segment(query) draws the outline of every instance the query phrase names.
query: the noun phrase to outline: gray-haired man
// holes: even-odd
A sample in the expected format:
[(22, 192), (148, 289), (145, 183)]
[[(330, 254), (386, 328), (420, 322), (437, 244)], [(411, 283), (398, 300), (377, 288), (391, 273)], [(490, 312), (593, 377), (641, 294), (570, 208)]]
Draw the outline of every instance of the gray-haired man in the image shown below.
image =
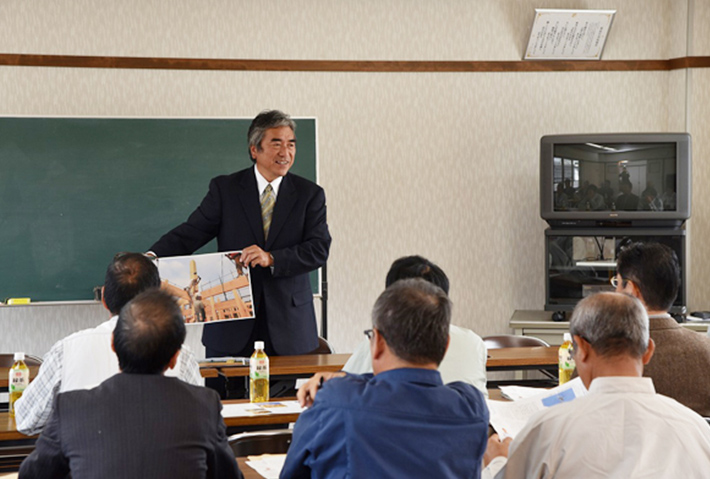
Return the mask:
[(701, 416), (672, 399), (655, 393), (652, 380), (642, 376), (644, 364), (648, 363), (654, 353), (654, 342), (650, 339), (647, 313), (639, 300), (620, 293), (603, 293), (583, 299), (574, 310), (570, 323), (570, 331), (573, 335), (577, 371), (590, 393), (586, 396), (542, 411), (533, 416), (511, 444), (500, 442), (497, 435), (490, 437), (484, 461), (489, 463), (481, 477), (512, 478), (526, 478), (579, 477), (590, 478), (625, 477), (706, 477), (710, 461), (710, 428)]
[(206, 323), (202, 339), (208, 357), (252, 355), (254, 340), (264, 340), (267, 354), (287, 355), (304, 354), (317, 349), (318, 339), (309, 272), (324, 265), (328, 257), (331, 239), (326, 220), (326, 201), (323, 189), (309, 180), (290, 173), (296, 154), (296, 125), (289, 115), (277, 110), (263, 111), (254, 118), (248, 132), (249, 154), (255, 166), (238, 172), (212, 179), (208, 192), (200, 205), (185, 222), (164, 235), (149, 249), (158, 256), (190, 255), (216, 237), (219, 251), (242, 250), (239, 262), (250, 267), (256, 320)]
[[(444, 385), (437, 369), (448, 347), (451, 304), (443, 290), (422, 279), (407, 279), (395, 282), (380, 295), (373, 309), (373, 327), (368, 333), (374, 374), (355, 375), (340, 373), (317, 375), (309, 381), (310, 385), (318, 384), (323, 377), (330, 378), (317, 393), (312, 406), (301, 415), (294, 428), (293, 440), (281, 474), (281, 478), (398, 478), (427, 477), (478, 478), (487, 435), (488, 413), (482, 393), (469, 384), (454, 382)], [(307, 385), (299, 391), (299, 399), (308, 402), (317, 392)]]

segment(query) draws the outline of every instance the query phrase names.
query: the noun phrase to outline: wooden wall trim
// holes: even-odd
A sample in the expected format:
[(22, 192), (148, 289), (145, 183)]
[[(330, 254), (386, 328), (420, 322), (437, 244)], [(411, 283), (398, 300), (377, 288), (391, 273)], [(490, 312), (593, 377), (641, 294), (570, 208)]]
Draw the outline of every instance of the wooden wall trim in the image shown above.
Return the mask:
[(92, 68), (153, 69), (188, 70), (263, 71), (353, 72), (554, 72), (595, 71), (662, 71), (692, 68), (710, 68), (710, 57), (684, 57), (665, 60), (612, 60), (590, 61), (573, 60), (535, 61), (357, 61), (335, 60), (269, 60), (145, 57), (125, 57), (19, 54), (0, 54), (0, 65), (13, 66)]

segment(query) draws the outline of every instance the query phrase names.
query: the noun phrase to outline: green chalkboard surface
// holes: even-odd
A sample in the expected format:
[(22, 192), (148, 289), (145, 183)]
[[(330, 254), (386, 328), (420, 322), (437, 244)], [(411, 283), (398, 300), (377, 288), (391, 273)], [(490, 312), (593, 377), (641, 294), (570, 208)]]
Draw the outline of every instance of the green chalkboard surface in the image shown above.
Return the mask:
[[(105, 270), (115, 253), (121, 251), (145, 251), (163, 234), (187, 218), (207, 192), (210, 178), (252, 166), (247, 151), (247, 129), (252, 119), (0, 118), (0, 299), (11, 297), (29, 297), (34, 301), (53, 301), (93, 299), (93, 287), (103, 284)], [(291, 172), (316, 181), (316, 127), (314, 119), (297, 119), (297, 157)], [(198, 252), (216, 252), (216, 242), (212, 241)], [(311, 279), (314, 292), (318, 292), (317, 275), (313, 274)]]

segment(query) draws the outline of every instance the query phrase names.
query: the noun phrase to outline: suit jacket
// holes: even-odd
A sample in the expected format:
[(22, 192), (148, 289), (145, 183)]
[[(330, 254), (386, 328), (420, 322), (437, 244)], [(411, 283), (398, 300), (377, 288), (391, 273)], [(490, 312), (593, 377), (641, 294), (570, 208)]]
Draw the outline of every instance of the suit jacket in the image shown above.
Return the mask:
[(671, 317), (659, 317), (653, 316), (649, 318), (650, 324), (650, 335), (655, 343), (656, 349), (650, 361), (644, 368), (643, 376), (652, 378), (656, 392), (672, 398), (704, 417), (710, 417), (710, 379), (708, 375), (710, 368), (710, 339), (703, 334), (686, 329), (680, 325)]
[(68, 392), (57, 395), (54, 412), (47, 426), (37, 441), (35, 450), (21, 465), (19, 477), (36, 478), (65, 478), (70, 471), (72, 479), (99, 478), (107, 479), (137, 477), (174, 479), (187, 478), (242, 478), (235, 457), (227, 442), (224, 422), (220, 414), (221, 406), (217, 393), (212, 390), (187, 384), (178, 379), (157, 375), (141, 375), (120, 373), (110, 378), (94, 389)]
[[(264, 239), (261, 209), (254, 167), (226, 176), (217, 177), (210, 182), (209, 191), (198, 208), (191, 214), (187, 221), (167, 233), (149, 249), (159, 256), (190, 255), (216, 236), (219, 251), (240, 250), (251, 245), (257, 245), (274, 256), (273, 274), (271, 268), (251, 267), (253, 298), (257, 318), (266, 322), (271, 341), (278, 354), (287, 355), (308, 353), (318, 346), (313, 300), (308, 273), (324, 265), (327, 259), (331, 240), (326, 220), (325, 194), (319, 185), (290, 173), (283, 177), (274, 209), (268, 240)], [(203, 344), (208, 348), (229, 354), (242, 350), (249, 339), (254, 325), (254, 321), (233, 321), (220, 323), (206, 324), (203, 330)]]

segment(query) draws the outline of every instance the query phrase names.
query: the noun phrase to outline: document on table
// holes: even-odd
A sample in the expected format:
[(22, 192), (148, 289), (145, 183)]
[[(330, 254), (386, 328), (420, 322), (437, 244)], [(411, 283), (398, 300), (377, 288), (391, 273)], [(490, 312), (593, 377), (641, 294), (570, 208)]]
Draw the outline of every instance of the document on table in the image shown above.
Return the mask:
[(252, 403), (223, 404), (222, 415), (224, 418), (237, 417), (245, 417), (276, 414), (299, 414), (305, 409), (300, 407), (298, 401), (280, 401), (276, 402)]
[[(537, 388), (524, 386), (518, 386), (513, 385), (509, 386), (500, 386), (499, 388), (501, 392), (502, 397), (508, 399), (512, 401), (516, 401), (539, 395), (543, 391), (541, 388)], [(548, 391), (546, 388), (544, 391)]]
[(487, 400), (490, 416), (490, 423), (502, 439), (509, 437), (514, 438), (526, 424), (531, 416), (547, 407), (551, 407), (558, 404), (571, 401), (578, 397), (586, 395), (587, 391), (579, 377), (553, 389), (543, 389), (536, 395), (513, 401), (507, 401)]
[(246, 464), (256, 471), (258, 474), (267, 479), (278, 479), (285, 462), (286, 454), (265, 454), (258, 456), (248, 456)]

